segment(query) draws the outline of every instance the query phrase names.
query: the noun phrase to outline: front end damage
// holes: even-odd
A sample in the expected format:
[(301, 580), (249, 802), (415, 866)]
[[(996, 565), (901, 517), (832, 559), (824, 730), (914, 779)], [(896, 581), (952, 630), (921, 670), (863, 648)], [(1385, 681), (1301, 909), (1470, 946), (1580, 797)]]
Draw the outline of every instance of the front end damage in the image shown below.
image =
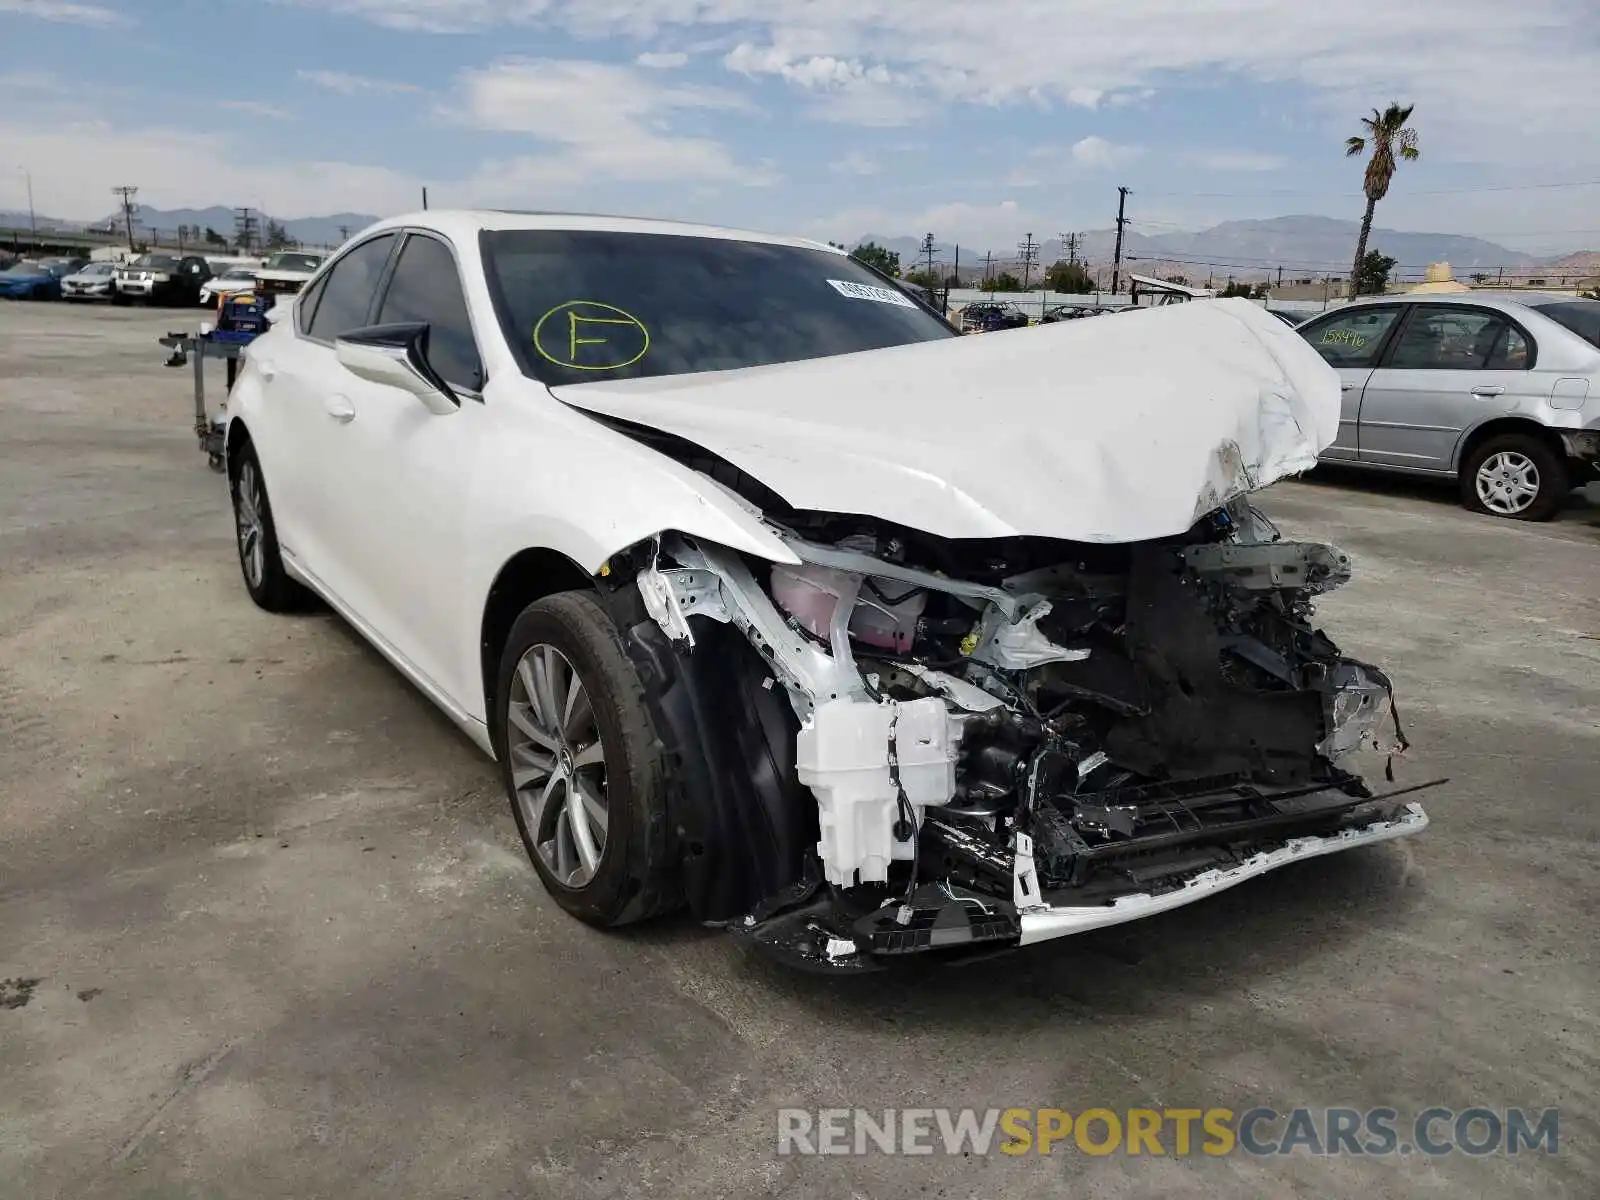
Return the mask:
[(1313, 623), (1313, 598), (1349, 579), (1349, 559), (1333, 546), (1286, 541), (1242, 498), (1207, 516), (1184, 536), (1129, 544), (1086, 544), (1042, 538), (944, 539), (870, 518), (799, 512), (768, 520), (799, 563), (772, 563), (669, 533), (613, 558), (603, 576), (675, 772), (669, 805), (686, 894), (695, 913), (807, 968), (866, 970), (917, 954), (972, 956), (1135, 919), (1202, 898), (1289, 862), (1417, 832), (1428, 823), (1410, 788), (1377, 795), (1339, 763), (1360, 749), (1392, 754), (1405, 748), (1388, 679), (1376, 668), (1346, 657)]

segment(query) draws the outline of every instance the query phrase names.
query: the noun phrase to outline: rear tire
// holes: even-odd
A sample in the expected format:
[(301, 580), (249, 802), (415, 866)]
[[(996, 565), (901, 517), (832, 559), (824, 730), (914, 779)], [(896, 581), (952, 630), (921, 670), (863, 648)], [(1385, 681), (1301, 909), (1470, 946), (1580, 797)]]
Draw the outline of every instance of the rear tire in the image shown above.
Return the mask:
[(1467, 454), (1460, 472), (1461, 501), (1468, 510), (1498, 517), (1531, 522), (1550, 520), (1560, 508), (1572, 486), (1567, 461), (1551, 445), (1536, 436), (1514, 433), (1490, 437)]
[(572, 591), (548, 596), (525, 608), (513, 625), (501, 654), (492, 727), (503, 781), (526, 852), (549, 893), (563, 909), (584, 922), (603, 929), (632, 923), (672, 910), (680, 905), (680, 890), (671, 854), (666, 798), (667, 764), (638, 677), (611, 617), (590, 592)]
[(307, 606), (311, 594), (300, 583), (289, 576), (283, 565), (270, 503), (260, 465), (252, 444), (247, 441), (232, 458), (229, 473), (241, 570), (247, 590), (255, 603), (264, 610), (275, 613), (299, 611)]

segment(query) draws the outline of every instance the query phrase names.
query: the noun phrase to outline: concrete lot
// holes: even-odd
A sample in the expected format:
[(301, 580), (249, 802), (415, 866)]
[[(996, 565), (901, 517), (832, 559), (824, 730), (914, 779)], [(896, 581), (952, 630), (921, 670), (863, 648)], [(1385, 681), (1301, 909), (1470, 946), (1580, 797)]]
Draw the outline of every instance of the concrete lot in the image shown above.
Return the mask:
[[(1593, 1196), (1600, 1165), (1595, 1116), (1600, 1065), (1600, 815), (1600, 511), (1576, 505), (1556, 524), (1531, 528), (1465, 514), (1446, 489), (1345, 478), (1279, 486), (1265, 506), (1293, 532), (1333, 539), (1355, 555), (1358, 579), (1321, 605), (1330, 633), (1394, 673), (1413, 753), (1398, 767), (1401, 783), (1454, 776), (1425, 800), (1435, 823), (1421, 838), (1305, 864), (1166, 917), (1041, 948), (978, 968), (834, 981), (791, 975), (682, 920), (607, 937), (564, 917), (528, 868), (490, 764), (332, 615), (274, 618), (252, 608), (239, 581), (224, 488), (190, 435), (187, 374), (162, 368), (158, 333), (194, 323), (191, 314), (0, 305), (0, 979), (38, 980), (0, 1007), (0, 1197), (627, 1197), (660, 1194), (809, 1197)], [(1052, 1157), (777, 1159), (774, 1110), (780, 1106), (1260, 1106), (1562, 1106), (1560, 1155), (1480, 1158), (1090, 1158), (1067, 1146)]]

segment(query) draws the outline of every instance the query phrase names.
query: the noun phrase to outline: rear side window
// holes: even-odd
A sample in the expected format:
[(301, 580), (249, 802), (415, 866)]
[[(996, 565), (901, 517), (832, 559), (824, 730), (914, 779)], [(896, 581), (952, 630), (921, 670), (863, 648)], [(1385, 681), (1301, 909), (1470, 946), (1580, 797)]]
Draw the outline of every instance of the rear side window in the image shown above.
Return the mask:
[(426, 322), (430, 327), (428, 345), (429, 364), (448, 382), (477, 390), (483, 385), (483, 372), (473, 334), (457, 265), (447, 246), (432, 237), (411, 234), (405, 242), (381, 306), (377, 323)]
[(335, 263), (328, 275), (307, 331), (311, 337), (330, 342), (342, 334), (365, 326), (380, 276), (390, 254), (395, 238), (394, 234), (386, 234), (361, 244)]
[(1337, 315), (1317, 324), (1303, 328), (1299, 331), (1331, 366), (1356, 368), (1373, 366), (1380, 350), (1399, 313), (1399, 308), (1364, 308)]
[(1528, 365), (1528, 346), (1526, 340), (1499, 314), (1485, 309), (1424, 306), (1415, 308), (1400, 335), (1387, 365), (1396, 369), (1432, 370), (1525, 369)]
[(1574, 300), (1565, 302), (1532, 305), (1535, 311), (1566, 328), (1596, 347), (1600, 347), (1600, 300)]

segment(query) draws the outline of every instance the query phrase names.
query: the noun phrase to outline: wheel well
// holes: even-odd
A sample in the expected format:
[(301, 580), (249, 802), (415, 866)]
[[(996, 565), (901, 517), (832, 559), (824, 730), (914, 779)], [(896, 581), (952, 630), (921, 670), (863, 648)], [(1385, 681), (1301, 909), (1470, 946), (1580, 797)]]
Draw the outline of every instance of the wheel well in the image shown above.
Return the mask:
[(529, 548), (521, 551), (504, 564), (489, 591), (482, 617), (480, 643), (481, 673), (486, 715), (492, 713), (500, 655), (513, 624), (524, 608), (543, 597), (563, 591), (594, 588), (593, 579), (575, 562), (559, 552), (546, 548)]
[(227, 476), (230, 480), (234, 478), (238, 456), (251, 439), (247, 427), (242, 420), (235, 418), (230, 424), (226, 439), (226, 460)]
[(1479, 445), (1491, 438), (1507, 434), (1520, 434), (1536, 438), (1549, 446), (1562, 458), (1566, 457), (1565, 448), (1558, 435), (1545, 426), (1526, 418), (1508, 417), (1490, 420), (1472, 431), (1463, 442), (1456, 463), (1456, 470), (1463, 470), (1469, 457)]

